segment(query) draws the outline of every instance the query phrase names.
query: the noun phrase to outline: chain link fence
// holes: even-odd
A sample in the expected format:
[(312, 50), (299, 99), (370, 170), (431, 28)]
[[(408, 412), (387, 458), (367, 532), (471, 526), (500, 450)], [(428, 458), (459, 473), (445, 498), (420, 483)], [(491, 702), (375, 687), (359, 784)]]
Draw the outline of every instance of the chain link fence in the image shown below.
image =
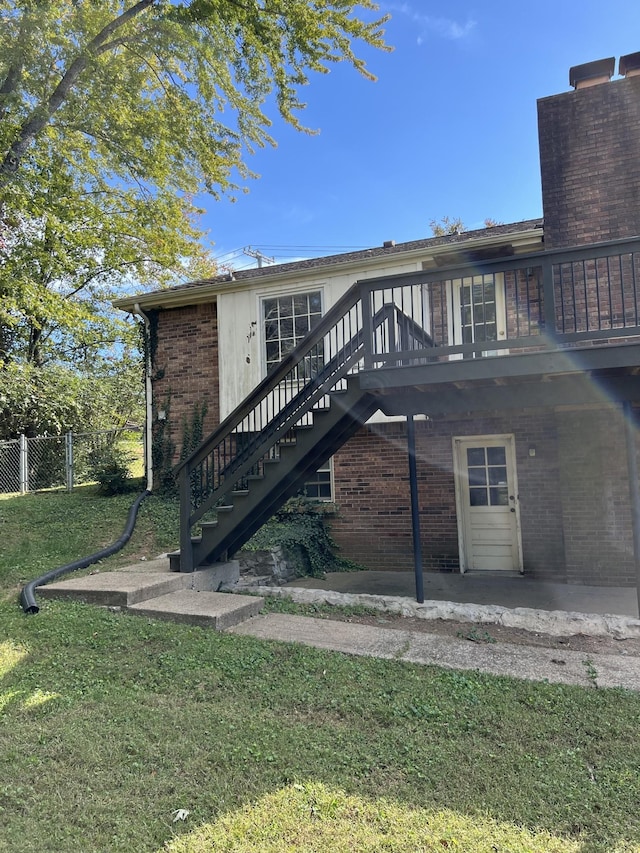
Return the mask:
[(94, 481), (92, 474), (93, 466), (104, 452), (115, 446), (124, 451), (130, 459), (130, 472), (132, 476), (143, 476), (143, 430), (114, 429), (88, 433), (67, 433), (61, 436), (39, 436), (31, 438), (22, 435), (17, 439), (0, 441), (0, 493), (20, 493), (62, 487), (72, 490), (74, 486)]

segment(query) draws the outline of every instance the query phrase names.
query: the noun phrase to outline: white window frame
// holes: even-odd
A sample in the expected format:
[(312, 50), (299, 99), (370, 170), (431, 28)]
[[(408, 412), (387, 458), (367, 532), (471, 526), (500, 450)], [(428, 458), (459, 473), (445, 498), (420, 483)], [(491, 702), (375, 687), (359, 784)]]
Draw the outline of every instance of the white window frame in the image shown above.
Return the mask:
[[(323, 465), (318, 468), (316, 474), (320, 472), (329, 472), (329, 491), (330, 493), (328, 497), (309, 497), (310, 500), (314, 500), (325, 503), (332, 503), (335, 495), (334, 480), (334, 476), (333, 457), (330, 457)], [(307, 490), (307, 483), (304, 484), (302, 492)]]
[[(320, 318), (325, 314), (325, 299), (323, 286), (319, 285), (314, 286), (302, 288), (298, 287), (280, 290), (276, 292), (265, 292), (258, 294), (258, 314), (260, 326), (261, 359), (262, 375), (266, 377), (268, 369), (267, 350), (266, 327), (266, 319), (264, 315), (264, 303), (268, 300), (273, 299), (277, 300), (287, 298), (293, 300), (297, 296), (306, 296), (317, 293), (320, 297)], [(295, 328), (294, 330), (294, 341), (295, 339)]]

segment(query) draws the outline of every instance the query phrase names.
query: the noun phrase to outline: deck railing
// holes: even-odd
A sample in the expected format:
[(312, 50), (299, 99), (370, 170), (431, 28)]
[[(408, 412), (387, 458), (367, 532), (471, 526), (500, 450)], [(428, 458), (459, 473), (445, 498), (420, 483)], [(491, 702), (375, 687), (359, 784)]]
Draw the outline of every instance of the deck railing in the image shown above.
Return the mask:
[[(360, 282), (365, 330), (365, 367), (370, 369), (378, 367), (502, 355), (517, 352), (601, 344), (613, 339), (634, 337), (640, 335), (640, 240), (634, 239), (568, 250), (556, 250), (498, 260), (469, 263), (439, 269), (369, 280)], [(429, 346), (408, 345), (379, 327), (374, 333), (368, 322), (385, 305), (396, 305), (404, 318), (429, 337)]]

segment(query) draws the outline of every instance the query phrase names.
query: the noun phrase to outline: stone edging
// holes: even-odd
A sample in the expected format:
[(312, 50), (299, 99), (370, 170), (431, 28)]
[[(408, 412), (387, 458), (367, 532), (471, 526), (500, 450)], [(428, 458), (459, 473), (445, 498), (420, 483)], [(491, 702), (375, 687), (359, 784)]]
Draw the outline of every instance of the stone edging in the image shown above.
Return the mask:
[(287, 598), (297, 603), (316, 604), (327, 604), (337, 606), (362, 606), (404, 616), (429, 620), (451, 620), (481, 624), (494, 624), (557, 636), (569, 636), (579, 634), (591, 636), (608, 636), (618, 639), (640, 638), (640, 619), (612, 614), (589, 614), (556, 610), (550, 611), (519, 607), (511, 609), (502, 606), (429, 600), (422, 604), (405, 597), (364, 594), (346, 594), (323, 590), (293, 587), (256, 586), (251, 588), (251, 592), (264, 597)]

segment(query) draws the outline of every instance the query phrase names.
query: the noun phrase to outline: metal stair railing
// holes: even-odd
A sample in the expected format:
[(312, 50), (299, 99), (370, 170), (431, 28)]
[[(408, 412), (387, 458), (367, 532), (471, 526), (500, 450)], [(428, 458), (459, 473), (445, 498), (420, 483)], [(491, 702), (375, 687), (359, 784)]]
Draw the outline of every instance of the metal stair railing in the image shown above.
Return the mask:
[[(263, 476), (265, 462), (278, 458), (280, 447), (292, 441), (294, 428), (312, 424), (313, 410), (326, 409), (329, 404), (329, 393), (346, 388), (347, 375), (358, 372), (363, 362), (366, 332), (363, 326), (360, 286), (356, 282), (322, 318), (315, 328), (291, 351), (195, 451), (175, 468), (180, 481), (180, 558), (182, 571), (193, 571), (191, 530), (204, 515), (228, 499), (232, 491), (247, 488), (251, 478)], [(431, 338), (391, 302), (382, 306), (365, 326), (373, 333), (393, 337), (398, 329), (401, 337), (419, 338), (422, 347), (432, 345)]]
[[(191, 530), (204, 515), (229, 498), (231, 492), (247, 487), (251, 477), (262, 477), (265, 461), (278, 458), (280, 446), (291, 443), (295, 427), (312, 424), (312, 410), (327, 409), (329, 402), (328, 393), (346, 388), (347, 375), (358, 372), (363, 361), (366, 332), (363, 327), (360, 287), (356, 282), (321, 319), (317, 325), (187, 459), (181, 462), (174, 471), (180, 478), (181, 519), (180, 546), (182, 571), (193, 571)], [(374, 333), (382, 330), (385, 336), (393, 336), (397, 327), (402, 338), (406, 336), (409, 324), (416, 326), (393, 303), (381, 307), (365, 326)], [(429, 335), (420, 329), (418, 335), (423, 345), (432, 346)]]
[(191, 529), (204, 515), (226, 500), (232, 491), (247, 484), (249, 477), (262, 475), (265, 460), (277, 458), (280, 444), (291, 442), (294, 427), (311, 422), (311, 410), (328, 407), (328, 393), (346, 387), (346, 375), (358, 370), (363, 348), (362, 323), (362, 306), (357, 283), (324, 315), (316, 326), (267, 376), (254, 390), (191, 455), (180, 463), (174, 471), (180, 482), (180, 546), (182, 571), (193, 571)]

